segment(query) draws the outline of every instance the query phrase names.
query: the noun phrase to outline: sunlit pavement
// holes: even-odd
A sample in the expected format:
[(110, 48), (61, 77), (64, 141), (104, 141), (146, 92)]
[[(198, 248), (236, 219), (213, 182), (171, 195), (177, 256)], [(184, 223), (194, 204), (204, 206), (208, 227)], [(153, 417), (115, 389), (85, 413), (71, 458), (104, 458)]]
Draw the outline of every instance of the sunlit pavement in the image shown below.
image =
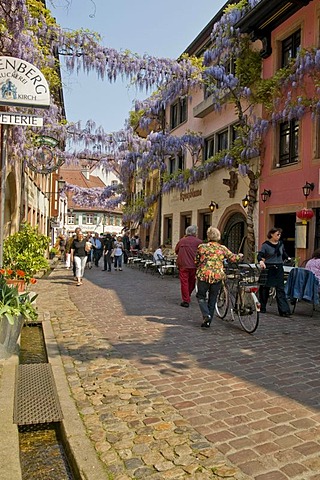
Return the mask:
[(96, 267), (85, 271), (84, 286), (77, 287), (71, 272), (59, 266), (47, 280), (40, 280), (37, 285), (39, 308), (50, 312), (55, 335), (61, 350), (65, 369), (73, 395), (96, 451), (116, 479), (144, 478), (161, 479), (190, 478), (194, 479), (227, 478), (268, 480), (297, 479), (320, 479), (320, 374), (320, 315), (317, 311), (311, 317), (312, 305), (300, 303), (292, 319), (280, 318), (273, 304), (269, 313), (261, 315), (258, 330), (252, 335), (245, 333), (238, 324), (215, 319), (209, 329), (200, 329), (201, 314), (193, 293), (190, 309), (180, 307), (180, 287), (178, 278), (156, 276), (125, 265), (122, 272), (105, 272)]

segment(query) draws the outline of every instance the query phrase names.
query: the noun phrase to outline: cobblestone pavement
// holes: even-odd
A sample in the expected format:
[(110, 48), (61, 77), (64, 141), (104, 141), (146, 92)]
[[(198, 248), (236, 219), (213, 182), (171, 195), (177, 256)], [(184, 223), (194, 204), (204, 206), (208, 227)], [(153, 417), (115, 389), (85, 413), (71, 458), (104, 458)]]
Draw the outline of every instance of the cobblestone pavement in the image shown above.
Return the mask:
[(72, 393), (90, 438), (99, 456), (114, 480), (143, 479), (236, 479), (277, 480), (288, 479), (311, 480), (320, 479), (320, 379), (319, 375), (320, 315), (317, 311), (311, 316), (312, 306), (301, 302), (293, 319), (277, 317), (274, 306), (269, 307), (271, 312), (261, 316), (261, 322), (255, 334), (249, 335), (242, 331), (237, 323), (214, 320), (210, 329), (202, 330), (198, 305), (194, 296), (189, 309), (180, 307), (180, 289), (178, 279), (147, 274), (134, 267), (125, 267), (122, 272), (104, 272), (95, 267), (85, 273), (84, 286), (77, 287), (70, 272), (60, 266), (46, 279), (41, 279), (37, 285), (39, 310), (50, 311), (53, 326)]

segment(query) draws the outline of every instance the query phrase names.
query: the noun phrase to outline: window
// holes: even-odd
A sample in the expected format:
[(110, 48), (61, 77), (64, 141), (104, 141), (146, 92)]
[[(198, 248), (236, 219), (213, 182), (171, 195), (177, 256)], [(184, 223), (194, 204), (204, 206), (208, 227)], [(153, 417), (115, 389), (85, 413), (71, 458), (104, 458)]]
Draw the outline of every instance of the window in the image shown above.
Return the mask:
[(168, 171), (169, 169), (169, 174), (173, 174), (175, 170), (175, 158), (173, 157), (172, 156), (169, 160)]
[(95, 223), (95, 218), (93, 214), (86, 214), (85, 217), (85, 221), (84, 223), (92, 225)]
[(299, 124), (297, 120), (292, 120), (289, 122), (285, 122), (280, 125), (280, 141), (279, 158), (279, 162), (278, 166), (281, 167), (290, 164), (298, 162), (299, 132)]
[(118, 185), (118, 181), (116, 180), (112, 180), (111, 182), (111, 186), (115, 186)]
[(238, 127), (240, 126), (238, 125), (233, 125), (231, 128), (231, 134), (232, 144), (233, 146), (235, 141), (239, 136), (239, 132), (237, 128)]
[(237, 130), (235, 129), (236, 125), (234, 124), (224, 129), (205, 139), (204, 146), (204, 153), (203, 157), (205, 161), (212, 157), (216, 154), (224, 150), (228, 150), (232, 146), (235, 139), (237, 138), (238, 134)]
[(283, 40), (281, 44), (282, 46), (281, 67), (285, 67), (289, 65), (290, 61), (297, 56), (298, 51), (301, 45), (301, 32), (302, 31), (298, 30), (284, 40)]
[(184, 98), (183, 99), (179, 99), (177, 102), (172, 105), (171, 104), (170, 115), (170, 125), (171, 129), (173, 129), (182, 123), (187, 120), (187, 100), (188, 99)]
[(167, 245), (172, 245), (172, 238), (173, 220), (171, 216), (169, 217), (165, 217), (164, 220), (164, 234), (163, 243)]
[(217, 152), (228, 149), (228, 129), (225, 130), (217, 134)]
[(178, 170), (184, 170), (185, 168), (185, 164), (184, 153), (183, 155), (182, 153), (175, 156), (169, 158), (168, 163), (168, 170), (169, 174), (172, 174)]
[(178, 170), (184, 170), (185, 166), (184, 155), (182, 154), (178, 154), (177, 157), (177, 164)]
[(204, 160), (208, 160), (209, 158), (213, 157), (215, 153), (214, 146), (214, 137), (209, 137), (211, 138), (205, 139), (204, 150)]
[(68, 216), (68, 224), (73, 224), (77, 223), (74, 221), (76, 220), (75, 215), (71, 215), (73, 214), (69, 215)]

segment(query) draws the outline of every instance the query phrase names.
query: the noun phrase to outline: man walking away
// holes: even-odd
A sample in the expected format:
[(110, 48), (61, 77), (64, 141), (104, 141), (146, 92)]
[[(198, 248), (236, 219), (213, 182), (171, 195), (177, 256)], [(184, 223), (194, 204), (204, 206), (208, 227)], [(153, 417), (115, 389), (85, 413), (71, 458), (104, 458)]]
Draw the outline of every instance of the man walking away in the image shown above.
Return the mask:
[(123, 236), (122, 239), (122, 240), (124, 247), (123, 254), (124, 264), (127, 264), (128, 262), (128, 257), (130, 249), (130, 244), (129, 231), (126, 231)]
[(96, 267), (98, 267), (99, 261), (102, 255), (102, 244), (98, 233), (95, 233), (95, 235), (93, 239), (93, 249), (94, 247), (93, 254), (94, 262)]
[(111, 256), (113, 249), (114, 242), (112, 238), (110, 233), (108, 233), (104, 241), (104, 266), (103, 271), (107, 271), (111, 272), (112, 258)]
[(197, 248), (202, 242), (197, 236), (197, 226), (193, 225), (186, 227), (185, 236), (181, 238), (175, 248), (175, 252), (177, 255), (177, 266), (179, 269), (179, 275), (181, 290), (182, 301), (180, 305), (183, 307), (189, 307), (191, 295), (195, 287), (196, 277), (196, 268), (195, 259)]

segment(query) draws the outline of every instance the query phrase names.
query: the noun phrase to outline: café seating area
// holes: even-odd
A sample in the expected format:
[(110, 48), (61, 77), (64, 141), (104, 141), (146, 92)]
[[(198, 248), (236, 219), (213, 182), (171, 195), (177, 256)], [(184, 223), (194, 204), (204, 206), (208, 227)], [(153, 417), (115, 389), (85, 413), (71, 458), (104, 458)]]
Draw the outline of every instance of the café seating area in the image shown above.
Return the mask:
[(129, 251), (128, 260), (128, 265), (132, 268), (137, 268), (142, 271), (153, 274), (159, 275), (163, 277), (165, 276), (178, 277), (178, 269), (176, 265), (176, 255), (174, 254), (165, 255), (162, 257), (158, 255), (158, 260), (155, 260), (153, 253), (145, 250), (137, 251)]

